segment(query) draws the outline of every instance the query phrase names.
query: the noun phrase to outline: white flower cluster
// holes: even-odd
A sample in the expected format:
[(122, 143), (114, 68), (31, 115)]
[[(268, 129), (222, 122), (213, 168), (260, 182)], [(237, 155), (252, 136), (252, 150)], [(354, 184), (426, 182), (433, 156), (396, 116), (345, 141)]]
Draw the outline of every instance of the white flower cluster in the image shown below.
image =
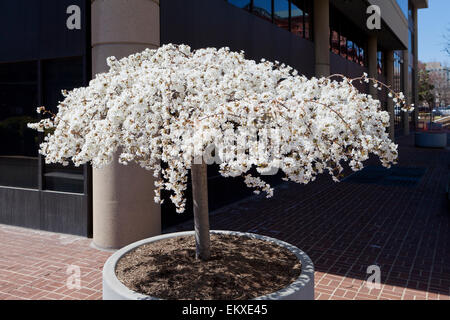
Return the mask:
[(115, 153), (119, 153), (119, 162), (123, 164), (134, 161), (147, 170), (152, 170), (156, 179), (156, 201), (160, 201), (160, 192), (163, 188), (172, 192), (171, 199), (181, 213), (185, 208), (185, 193), (188, 171), (194, 161), (200, 160), (213, 144), (217, 147), (221, 174), (228, 177), (244, 176), (247, 185), (271, 196), (274, 191), (263, 180), (247, 174), (253, 167), (262, 175), (273, 167), (284, 171), (285, 179), (305, 184), (314, 180), (317, 174), (328, 171), (337, 182), (343, 170), (342, 164), (347, 161), (354, 170), (360, 170), (371, 153), (379, 157), (383, 165), (388, 167), (397, 160), (397, 146), (390, 141), (386, 129), (389, 124), (389, 113), (380, 110), (380, 101), (359, 92), (352, 84), (352, 80), (343, 77), (340, 82), (330, 78), (308, 79), (289, 66), (263, 60), (259, 63), (245, 59), (243, 52), (237, 53), (225, 48), (209, 48), (192, 51), (189, 46), (168, 44), (154, 50), (149, 49), (119, 60), (114, 57), (108, 58), (109, 72), (99, 74), (85, 87), (66, 92), (64, 101), (59, 104), (57, 115), (28, 126), (38, 130), (53, 127), (54, 131), (46, 136), (39, 149), (48, 163), (67, 163), (71, 160), (77, 166), (91, 161), (94, 167), (99, 168), (111, 162)]
[(352, 81), (359, 80), (362, 82), (363, 79), (365, 83), (370, 83), (372, 80), (373, 84), (373, 87), (380, 91), (385, 87), (388, 91), (388, 97), (394, 100), (395, 106), (400, 108), (404, 112), (410, 112), (414, 111), (414, 104), (408, 105), (407, 106), (406, 98), (402, 92), (398, 92), (393, 91), (390, 87), (376, 79), (372, 78), (369, 78), (368, 74), (363, 72), (363, 76), (359, 78), (353, 79), (352, 80)]

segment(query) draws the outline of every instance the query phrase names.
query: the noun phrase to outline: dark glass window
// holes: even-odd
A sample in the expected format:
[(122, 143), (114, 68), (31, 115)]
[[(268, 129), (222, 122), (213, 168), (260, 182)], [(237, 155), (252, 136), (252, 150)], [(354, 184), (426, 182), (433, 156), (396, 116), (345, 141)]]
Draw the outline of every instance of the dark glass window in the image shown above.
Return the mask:
[(414, 61), (415, 43), (415, 37), (414, 22), (412, 10), (414, 8), (410, 6), (409, 9), (409, 15), (408, 19), (409, 24), (408, 29), (409, 47), (408, 45), (409, 57), (409, 65), (412, 66), (414, 65)]
[(276, 0), (278, 1), (274, 1), (274, 23), (279, 27), (289, 30), (289, 1), (287, 0)]
[(336, 31), (331, 31), (331, 49), (333, 53), (338, 54), (340, 53), (340, 42), (339, 33)]
[(411, 100), (415, 89), (413, 78), (414, 80), (414, 69), (410, 66), (409, 65), (408, 70), (409, 86), (409, 90), (408, 95), (409, 93), (409, 97)]
[(354, 58), (354, 62), (358, 63), (358, 64), (360, 63), (359, 50), (359, 46), (354, 41), (353, 48)]
[(305, 32), (304, 23), (304, 11), (299, 6), (299, 2), (301, 1), (292, 1), (291, 4), (291, 32), (303, 38), (305, 37), (304, 32)]
[(378, 74), (382, 74), (384, 70), (383, 62), (384, 56), (383, 58), (383, 54), (380, 50), (378, 53), (377, 51), (377, 68)]
[(403, 91), (403, 63), (404, 65), (403, 58), (403, 52), (401, 51), (395, 51), (394, 56), (394, 90), (397, 92)]
[(31, 62), (9, 63), (0, 63), (0, 139), (1, 143), (0, 154), (0, 185), (30, 188), (38, 188), (38, 147), (39, 141), (37, 132), (28, 128), (26, 123), (38, 121), (36, 110), (38, 106), (38, 70), (36, 61)]
[(237, 7), (242, 8), (248, 10), (250, 10), (251, 0), (228, 0), (228, 2)]
[(409, 38), (409, 52), (414, 52), (414, 33), (410, 28), (408, 36)]
[(255, 15), (260, 17), (265, 20), (275, 24), (279, 27), (288, 30), (297, 35), (303, 38), (310, 40), (313, 38), (312, 25), (313, 0), (224, 0), (235, 6), (250, 11)]
[(415, 88), (413, 79), (415, 78), (414, 62), (415, 58), (415, 46), (417, 45), (415, 42), (414, 18), (413, 11), (414, 9), (413, 4), (410, 0), (409, 4), (408, 15), (409, 43), (408, 51), (409, 55), (409, 66), (408, 64), (409, 76), (408, 74), (410, 84), (408, 94), (409, 98), (412, 100), (415, 93), (416, 88)]
[(253, 2), (252, 13), (264, 19), (265, 20), (272, 22), (272, 1), (270, 0), (253, 0)]
[(410, 23), (414, 23), (413, 14), (413, 9), (411, 5), (409, 5), (408, 14), (408, 19)]
[(330, 3), (330, 49), (334, 54), (339, 54), (346, 59), (362, 66), (366, 65), (365, 49), (366, 45), (366, 36), (340, 11), (332, 5)]
[(347, 38), (345, 36), (341, 35), (340, 38), (340, 53), (342, 57), (346, 58), (347, 56)]
[[(43, 73), (43, 100), (45, 107), (56, 113), (56, 107), (63, 98), (61, 92), (63, 89), (70, 90), (74, 88), (83, 86), (83, 61), (80, 56), (79, 58), (73, 58), (53, 60), (43, 61), (42, 65)], [(44, 188), (48, 190), (83, 193), (84, 189), (83, 167), (76, 167), (72, 165), (64, 166), (57, 164), (53, 164), (44, 166)]]
[(351, 40), (347, 40), (347, 59), (351, 61), (354, 61), (354, 53), (353, 42)]
[(364, 49), (360, 47), (359, 50), (359, 62), (361, 66), (365, 66), (365, 53)]
[(305, 3), (304, 14), (305, 34), (305, 39), (312, 40), (313, 36), (312, 29), (312, 11), (313, 5), (312, 1), (308, 0), (306, 0)]
[[(394, 54), (394, 77), (393, 88), (395, 92), (398, 92), (403, 91), (404, 86), (403, 71), (403, 51), (395, 51)], [(396, 129), (400, 128), (402, 123), (401, 115), (401, 111), (399, 107), (395, 107), (394, 114), (394, 124)]]

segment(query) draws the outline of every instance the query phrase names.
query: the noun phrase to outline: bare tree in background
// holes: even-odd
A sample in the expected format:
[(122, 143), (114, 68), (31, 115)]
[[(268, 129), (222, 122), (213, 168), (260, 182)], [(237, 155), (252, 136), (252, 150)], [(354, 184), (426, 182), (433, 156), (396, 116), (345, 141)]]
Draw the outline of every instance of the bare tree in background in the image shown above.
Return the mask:
[(418, 84), (419, 97), (419, 101), (428, 105), (429, 108), (432, 108), (433, 105), (435, 100), (434, 91), (435, 88), (431, 80), (430, 72), (426, 69), (426, 65), (423, 63), (419, 61), (418, 68), (419, 81)]
[(418, 66), (418, 74), (419, 78), (418, 85), (418, 89), (419, 101), (424, 105), (428, 105), (429, 115), (429, 122), (431, 127), (432, 119), (432, 112), (435, 101), (435, 94), (434, 90), (435, 88), (431, 80), (430, 72), (427, 69), (425, 64), (419, 61)]
[(439, 102), (439, 106), (447, 106), (450, 102), (450, 89), (449, 80), (445, 74), (443, 74), (448, 67), (444, 66), (443, 69), (445, 71), (437, 72), (431, 72), (430, 75), (430, 79), (432, 83), (434, 86), (434, 90), (435, 96), (438, 100)]

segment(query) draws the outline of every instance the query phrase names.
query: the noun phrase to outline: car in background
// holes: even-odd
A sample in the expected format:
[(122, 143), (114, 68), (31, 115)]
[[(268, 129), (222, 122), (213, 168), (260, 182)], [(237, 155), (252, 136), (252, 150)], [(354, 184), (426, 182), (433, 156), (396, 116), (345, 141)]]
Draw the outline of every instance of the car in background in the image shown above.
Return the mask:
[(441, 115), (444, 116), (450, 116), (450, 106), (445, 107), (447, 108), (441, 109)]

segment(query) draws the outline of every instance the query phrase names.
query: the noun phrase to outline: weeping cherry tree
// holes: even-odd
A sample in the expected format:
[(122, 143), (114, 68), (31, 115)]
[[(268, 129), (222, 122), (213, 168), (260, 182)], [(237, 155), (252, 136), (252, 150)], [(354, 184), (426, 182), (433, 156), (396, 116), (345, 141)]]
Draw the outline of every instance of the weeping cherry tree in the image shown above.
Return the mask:
[(210, 256), (210, 239), (208, 213), (207, 166), (212, 156), (218, 164), (221, 175), (225, 177), (243, 177), (245, 184), (257, 193), (262, 192), (271, 198), (274, 189), (261, 177), (281, 169), (285, 180), (305, 184), (314, 180), (319, 173), (328, 172), (336, 182), (342, 177), (343, 164), (347, 163), (354, 171), (361, 170), (370, 153), (376, 155), (386, 168), (397, 162), (397, 145), (390, 141), (386, 129), (389, 125), (389, 114), (381, 110), (379, 101), (368, 95), (359, 92), (352, 84), (356, 81), (365, 82), (379, 88), (386, 87), (394, 101), (406, 111), (404, 96), (365, 74), (359, 78), (349, 79), (341, 75), (308, 79), (289, 66), (276, 62), (246, 60), (243, 52), (233, 52), (226, 48), (207, 48), (193, 51), (189, 46), (168, 44), (154, 50), (148, 50), (117, 60), (114, 56), (107, 59), (109, 71), (95, 76), (88, 86), (63, 92), (64, 100), (58, 104), (58, 112), (54, 115), (41, 106), (36, 111), (50, 116), (28, 126), (41, 131), (52, 129), (40, 146), (40, 153), (44, 155), (46, 163), (61, 163), (67, 166), (71, 161), (77, 166), (90, 162), (95, 169), (107, 166), (117, 154), (119, 163), (125, 165), (133, 161), (145, 169), (153, 171), (155, 179), (155, 202), (162, 203), (161, 190), (168, 190), (171, 194), (170, 198), (179, 213), (185, 210), (186, 200), (184, 196), (189, 170), (192, 180), (197, 259), (207, 260)]

